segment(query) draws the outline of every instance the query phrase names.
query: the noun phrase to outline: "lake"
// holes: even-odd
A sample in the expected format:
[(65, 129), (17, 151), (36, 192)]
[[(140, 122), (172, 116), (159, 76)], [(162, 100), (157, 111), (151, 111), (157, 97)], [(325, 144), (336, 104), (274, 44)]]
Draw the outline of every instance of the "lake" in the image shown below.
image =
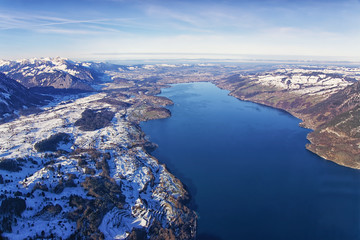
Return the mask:
[(334, 164), (321, 158), (305, 149), (309, 130), (298, 127), (300, 120), (283, 111), (249, 102), (241, 101), (228, 95), (228, 91), (220, 89), (210, 83), (189, 83), (187, 84), (177, 84), (163, 90), (161, 95), (172, 99), (175, 105), (168, 107), (173, 115), (169, 118), (141, 123), (141, 127), (151, 141), (158, 144), (159, 148), (152, 153), (161, 163), (165, 163), (170, 171), (186, 185), (192, 197), (192, 207), (198, 214), (198, 239), (246, 239), (266, 239), (287, 240), (292, 239), (337, 240), (360, 239), (360, 172)]

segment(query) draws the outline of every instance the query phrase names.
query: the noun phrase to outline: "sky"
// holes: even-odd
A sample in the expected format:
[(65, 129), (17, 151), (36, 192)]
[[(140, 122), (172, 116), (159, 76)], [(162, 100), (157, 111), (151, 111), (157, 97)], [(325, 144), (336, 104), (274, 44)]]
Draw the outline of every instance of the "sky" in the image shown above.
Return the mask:
[(360, 61), (360, 0), (259, 0), (184, 0), (180, 1), (174, 0), (0, 0), (0, 59), (13, 59), (39, 57), (62, 57), (89, 60), (140, 58), (237, 58), (248, 57), (259, 58), (266, 56), (273, 58), (285, 57), (290, 59), (300, 57), (308, 60), (319, 58)]

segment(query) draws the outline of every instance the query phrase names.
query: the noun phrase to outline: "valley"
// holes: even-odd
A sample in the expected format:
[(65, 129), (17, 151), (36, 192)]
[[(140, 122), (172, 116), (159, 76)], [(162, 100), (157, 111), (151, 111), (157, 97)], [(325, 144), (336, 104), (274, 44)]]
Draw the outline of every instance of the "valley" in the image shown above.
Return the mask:
[[(181, 182), (150, 154), (158, 146), (149, 142), (139, 126), (139, 122), (171, 117), (171, 112), (165, 107), (173, 104), (172, 100), (156, 95), (173, 83), (210, 82), (223, 89), (229, 90), (231, 95), (239, 99), (254, 102), (284, 110), (303, 120), (301, 126), (315, 130), (307, 136), (310, 141), (306, 148), (326, 159), (351, 168), (360, 168), (360, 151), (359, 92), (360, 68), (332, 66), (272, 65), (261, 66), (209, 64), (162, 64), (126, 66), (109, 63), (77, 62), (58, 58), (0, 62), (1, 79), (5, 82), (22, 85), (22, 93), (35, 101), (26, 103), (14, 99), (21, 94), (2, 84), (2, 123), (0, 127), (0, 197), (2, 201), (0, 208), (0, 235), (12, 239), (35, 239), (41, 237), (73, 239), (81, 238), (102, 239), (139, 239), (146, 237), (150, 239), (195, 239), (197, 216), (188, 204), (191, 197)], [(55, 93), (34, 92), (34, 88), (51, 88)], [(23, 113), (33, 107), (37, 110)], [(15, 206), (8, 202), (18, 202)]]

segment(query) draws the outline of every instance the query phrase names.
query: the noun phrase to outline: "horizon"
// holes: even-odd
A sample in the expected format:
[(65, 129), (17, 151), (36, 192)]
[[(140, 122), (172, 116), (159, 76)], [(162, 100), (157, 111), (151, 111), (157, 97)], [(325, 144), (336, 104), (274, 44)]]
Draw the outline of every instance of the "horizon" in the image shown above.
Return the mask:
[(96, 56), (84, 58), (78, 57), (54, 56), (37, 56), (18, 58), (0, 58), (0, 61), (19, 61), (36, 59), (37, 60), (45, 60), (47, 59), (52, 60), (58, 58), (78, 62), (107, 62), (116, 64), (119, 63), (132, 65), (141, 64), (161, 64), (165, 63), (180, 64), (196, 64), (200, 63), (219, 64), (247, 64), (245, 63), (254, 64), (262, 63), (275, 64), (308, 64), (315, 65), (326, 64), (334, 65), (332, 64), (349, 65), (360, 65), (360, 59), (344, 57), (326, 56), (314, 56), (292, 55), (272, 55), (246, 54), (233, 54), (191, 53), (97, 53)]
[(94, 59), (102, 60), (110, 58), (114, 60), (157, 59), (162, 55), (177, 59), (182, 58), (194, 59), (205, 58), (228, 58), (242, 60), (246, 56), (259, 56), (263, 58), (276, 60), (276, 58), (293, 60), (350, 61), (360, 61), (360, 34), (358, 30), (360, 23), (360, 2), (356, 0), (311, 1), (267, 0), (254, 1), (246, 0), (241, 1), (229, 0), (225, 1), (205, 0), (190, 1), (134, 0), (82, 0), (74, 1), (66, 0), (59, 2), (40, 0), (29, 1), (23, 0), (3, 0), (0, 4), (0, 44), (1, 58), (10, 60), (24, 58), (61, 56), (72, 59)]
[[(221, 54), (198, 54), (192, 53), (182, 54), (170, 53), (172, 54), (156, 53), (124, 53), (122, 54), (115, 53), (111, 54), (101, 54), (106, 57), (83, 58), (73, 57), (75, 58), (60, 56), (46, 56), (22, 58), (0, 59), (0, 61), (15, 61), (38, 60), (53, 60), (57, 58), (78, 62), (100, 62), (124, 65), (149, 65), (174, 64), (178, 65), (187, 64), (191, 65), (196, 64), (228, 65), (238, 65), (245, 64), (256, 65), (260, 64), (275, 65), (283, 64), (288, 65), (337, 66), (343, 66), (354, 67), (360, 65), (360, 60), (343, 57), (341, 58), (335, 57), (313, 56), (268, 55), (259, 55)], [(124, 58), (115, 58), (110, 56), (127, 56)]]

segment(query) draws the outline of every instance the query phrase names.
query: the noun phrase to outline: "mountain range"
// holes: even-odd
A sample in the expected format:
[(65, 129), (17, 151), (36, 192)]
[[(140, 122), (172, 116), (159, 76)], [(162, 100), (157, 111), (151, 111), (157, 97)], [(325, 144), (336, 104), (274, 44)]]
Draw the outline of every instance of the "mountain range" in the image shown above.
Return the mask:
[(37, 106), (43, 104), (45, 99), (50, 99), (41, 94), (66, 93), (75, 93), (81, 91), (96, 91), (97, 85), (109, 80), (108, 76), (104, 74), (108, 70), (118, 70), (120, 66), (108, 63), (82, 62), (77, 62), (58, 57), (56, 58), (36, 58), (11, 61), (7, 60), (0, 60), (0, 113), (2, 116), (0, 119), (12, 115), (15, 111)]
[(2, 72), (12, 79), (14, 79), (23, 85), (28, 88), (33, 87), (50, 87), (65, 89), (69, 89), (94, 90), (91, 85), (96, 83), (99, 79), (99, 75), (97, 71), (91, 68), (89, 64), (76, 62), (61, 58), (43, 58), (39, 59), (33, 58), (35, 59), (27, 59), (15, 61), (0, 61), (0, 72)]

